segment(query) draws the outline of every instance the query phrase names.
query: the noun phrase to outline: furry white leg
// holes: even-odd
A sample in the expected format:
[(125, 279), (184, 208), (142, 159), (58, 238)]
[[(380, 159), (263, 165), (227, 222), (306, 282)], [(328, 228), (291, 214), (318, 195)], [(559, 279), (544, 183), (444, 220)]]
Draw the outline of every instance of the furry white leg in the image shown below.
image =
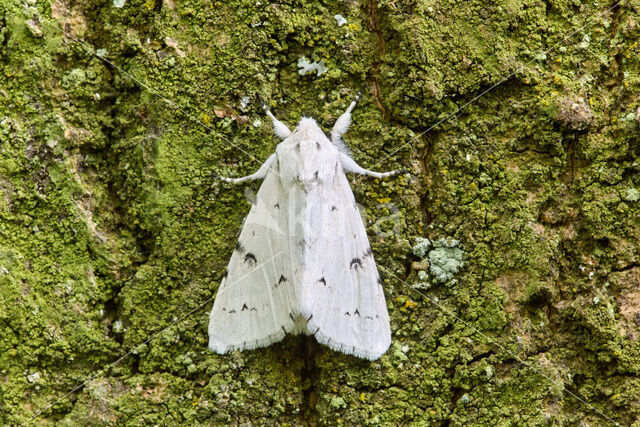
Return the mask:
[(258, 97), (259, 100), (268, 117), (272, 120), (273, 124), (274, 130), (275, 135), (284, 140), (291, 135), (291, 132), (287, 126), (276, 118), (270, 111), (266, 105), (262, 100), (262, 99)]
[(254, 174), (243, 177), (237, 178), (230, 178), (226, 177), (218, 176), (218, 178), (224, 181), (232, 183), (240, 183), (264, 178), (275, 162), (276, 158), (276, 154), (274, 153), (268, 158)]
[(341, 137), (348, 129), (351, 123), (351, 112), (355, 106), (361, 94), (361, 89), (357, 94), (354, 101), (350, 104), (346, 111), (339, 117), (331, 131), (331, 142), (343, 153), (350, 156), (350, 152), (348, 146), (344, 142)]

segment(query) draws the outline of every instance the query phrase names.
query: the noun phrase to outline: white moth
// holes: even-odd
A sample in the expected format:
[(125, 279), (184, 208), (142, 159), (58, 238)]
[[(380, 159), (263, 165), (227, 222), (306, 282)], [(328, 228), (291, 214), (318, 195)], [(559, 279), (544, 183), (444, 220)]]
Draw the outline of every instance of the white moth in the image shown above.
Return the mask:
[(348, 129), (359, 94), (337, 121), (328, 139), (312, 118), (302, 118), (293, 133), (263, 105), (267, 115), (272, 119), (275, 134), (283, 140), (255, 174), (235, 179), (221, 177), (224, 181), (236, 183), (264, 178), (254, 203), (246, 219), (214, 303), (209, 322), (209, 348), (218, 353), (264, 347), (280, 340), (288, 333), (313, 335), (317, 341), (335, 350), (371, 360), (377, 359), (388, 349), (391, 339), (389, 319), (380, 279), (362, 220), (345, 173), (350, 172), (381, 178), (392, 176), (401, 171), (378, 173), (361, 168), (350, 156), (341, 136)]

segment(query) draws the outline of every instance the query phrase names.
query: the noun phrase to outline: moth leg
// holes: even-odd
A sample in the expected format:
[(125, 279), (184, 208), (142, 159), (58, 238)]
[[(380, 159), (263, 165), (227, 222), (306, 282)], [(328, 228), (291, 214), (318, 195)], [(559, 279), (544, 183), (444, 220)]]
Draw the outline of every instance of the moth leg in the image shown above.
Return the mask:
[(291, 135), (291, 131), (289, 129), (285, 124), (281, 122), (273, 115), (265, 104), (259, 96), (258, 98), (268, 117), (272, 120), (273, 124), (274, 132), (278, 137), (284, 140)]
[(399, 170), (387, 172), (377, 172), (365, 169), (361, 167), (350, 157), (342, 153), (339, 153), (339, 157), (341, 165), (344, 171), (368, 176), (376, 178), (384, 178), (389, 177), (406, 172), (406, 170)]
[(340, 151), (348, 155), (349, 151), (348, 146), (344, 142), (341, 137), (348, 129), (350, 125), (351, 121), (351, 112), (355, 106), (361, 94), (362, 87), (358, 92), (355, 98), (344, 113), (338, 118), (331, 131), (331, 140), (333, 144), (337, 146)]
[(220, 179), (227, 182), (235, 183), (239, 183), (264, 178), (269, 170), (271, 169), (276, 160), (276, 154), (274, 153), (268, 158), (254, 174), (243, 177), (237, 178), (231, 178), (219, 176)]

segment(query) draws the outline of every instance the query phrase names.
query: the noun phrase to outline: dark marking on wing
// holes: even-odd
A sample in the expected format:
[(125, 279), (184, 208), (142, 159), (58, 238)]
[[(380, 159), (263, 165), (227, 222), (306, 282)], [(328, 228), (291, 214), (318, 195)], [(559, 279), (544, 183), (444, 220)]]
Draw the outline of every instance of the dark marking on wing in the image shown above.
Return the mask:
[(226, 311), (226, 307), (223, 307), (222, 311)]
[(336, 211), (337, 209), (337, 207), (336, 206), (332, 206), (331, 209), (331, 211)]
[(285, 330), (284, 326), (281, 326), (282, 329), (285, 334), (287, 333), (286, 328)]
[(257, 312), (257, 310), (254, 306), (253, 308), (252, 306), (251, 311), (253, 311)]
[(371, 316), (365, 316), (365, 319), (372, 320), (373, 320), (373, 317)]
[(255, 236), (256, 232), (255, 234), (255, 231), (253, 231), (251, 232), (252, 236)]
[(306, 318), (307, 321), (309, 321), (313, 318), (313, 314), (310, 314), (309, 317)]
[(352, 269), (356, 270), (359, 268), (362, 268), (362, 262), (360, 258), (354, 258), (351, 260), (350, 267), (350, 268), (354, 268)]
[(313, 332), (314, 337), (317, 333), (318, 333), (320, 328), (318, 327), (315, 332)]
[(228, 269), (225, 269), (225, 271), (223, 275), (223, 279), (226, 279), (228, 275), (229, 271), (228, 273)]
[(249, 310), (248, 309), (248, 307), (246, 303), (243, 303), (243, 305), (241, 309), (241, 311)]
[(282, 284), (283, 283), (287, 282), (288, 279), (282, 275), (281, 275), (279, 279), (277, 285), (276, 283), (276, 287)]
[(229, 314), (233, 314), (237, 312), (235, 311), (237, 310), (233, 309), (228, 312)]
[(347, 316), (351, 316), (352, 315), (348, 312), (345, 312), (346, 317)]
[(300, 151), (300, 143), (298, 142), (295, 147), (297, 151)]
[(367, 258), (366, 257), (374, 255), (373, 254), (372, 249), (373, 248), (369, 247), (368, 248), (365, 252), (363, 256), (363, 257)]
[(275, 209), (279, 209), (280, 207), (279, 203), (275, 203), (274, 206)]
[(358, 309), (356, 307), (356, 309), (353, 314), (356, 315), (358, 315), (358, 317), (362, 317), (361, 316)]
[(320, 278), (322, 279), (317, 280), (317, 282), (322, 283), (325, 287), (326, 285), (326, 281), (324, 276), (322, 277)]
[(318, 180), (316, 179), (318, 179), (319, 171), (316, 170), (314, 173), (314, 179)]
[(243, 246), (240, 241), (238, 241), (235, 246), (235, 251), (236, 251), (241, 254), (245, 253), (246, 251), (244, 247)]
[(255, 266), (257, 262), (257, 260), (254, 254), (250, 253), (247, 253), (244, 258), (244, 262), (247, 263), (251, 266)]
[(316, 142), (316, 146), (317, 150), (320, 150), (321, 148), (321, 146), (319, 142)]
[(295, 317), (293, 313), (290, 312), (289, 314), (289, 318), (290, 317), (292, 321), (295, 321)]

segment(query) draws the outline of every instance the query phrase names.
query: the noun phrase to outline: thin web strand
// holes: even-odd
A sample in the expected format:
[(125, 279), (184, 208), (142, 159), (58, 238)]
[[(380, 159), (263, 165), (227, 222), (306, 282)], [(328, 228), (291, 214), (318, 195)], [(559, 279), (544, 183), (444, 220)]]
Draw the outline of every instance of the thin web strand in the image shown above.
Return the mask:
[[(68, 397), (95, 379), (101, 376), (107, 371), (135, 352), (141, 346), (147, 344), (167, 330), (187, 318), (213, 300), (215, 296), (213, 296), (208, 299), (184, 315), (174, 321), (167, 326), (136, 346), (132, 348), (126, 353), (115, 361), (108, 365), (104, 368), (93, 372), (97, 372), (86, 380), (72, 389), (57, 400), (47, 405), (36, 413), (29, 421), (33, 421), (43, 413)], [(282, 250), (256, 267), (259, 268), (271, 261), (281, 254)], [(239, 282), (252, 273), (247, 273), (234, 282), (231, 286)]]
[[(411, 139), (400, 147), (381, 159), (375, 163), (372, 167), (376, 166), (383, 162), (413, 142), (429, 132), (436, 127), (454, 116), (457, 117), (462, 110), (505, 82), (531, 64), (538, 60), (534, 58), (503, 78), (502, 79), (467, 102), (453, 112), (441, 119), (427, 129)], [(583, 31), (591, 25), (597, 17), (601, 17), (618, 7), (622, 0), (618, 0), (615, 4), (605, 11), (588, 20), (586, 24), (565, 37), (559, 42), (545, 51), (543, 51), (537, 55), (550, 53), (560, 46), (564, 45), (565, 41), (569, 39), (579, 32)]]
[[(97, 58), (125, 75), (152, 94), (163, 100), (171, 107), (179, 111), (190, 120), (198, 124), (211, 132), (227, 143), (236, 148), (256, 162), (262, 164), (262, 162), (254, 156), (222, 135), (214, 129), (192, 115), (188, 113), (185, 109), (147, 84), (138, 79), (130, 73), (104, 57), (97, 54), (95, 50), (89, 45), (83, 41), (73, 36), (68, 34), (62, 28), (54, 27), (50, 22), (45, 22), (45, 24), (60, 31), (64, 37), (77, 43), (84, 47), (89, 53)], [(272, 168), (268, 169), (279, 176), (278, 172)]]
[[(419, 294), (439, 310), (447, 315), (451, 316), (497, 347), (520, 363), (526, 366), (555, 385), (559, 384), (549, 376), (530, 363), (524, 360), (491, 337), (485, 334), (478, 329), (461, 318), (453, 312), (444, 308), (444, 307), (437, 303), (437, 299), (427, 294), (420, 291), (407, 283), (396, 275), (386, 272), (391, 276), (400, 282), (401, 284)], [(618, 423), (600, 411), (584, 399), (561, 384), (563, 390), (585, 405), (594, 412), (605, 419), (617, 425), (620, 423)]]

